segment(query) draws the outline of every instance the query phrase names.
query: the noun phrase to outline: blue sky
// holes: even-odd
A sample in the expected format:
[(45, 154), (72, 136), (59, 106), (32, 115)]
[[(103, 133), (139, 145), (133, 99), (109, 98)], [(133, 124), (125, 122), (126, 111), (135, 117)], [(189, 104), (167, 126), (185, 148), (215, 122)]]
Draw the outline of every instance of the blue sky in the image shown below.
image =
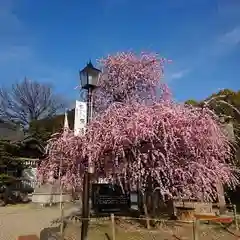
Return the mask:
[(120, 51), (129, 50), (140, 51), (144, 50), (157, 52), (173, 61), (165, 70), (165, 79), (170, 85), (177, 100), (182, 101), (190, 98), (201, 99), (206, 97), (210, 94), (223, 88), (240, 89), (240, 0), (153, 0), (149, 1), (123, 0), (50, 0), (35, 1), (31, 0), (0, 0), (0, 84), (6, 86), (22, 79), (26, 76), (31, 79), (51, 83), (57, 92), (72, 100), (76, 99), (78, 95), (74, 89), (79, 80), (78, 72), (90, 58), (94, 61), (102, 56)]

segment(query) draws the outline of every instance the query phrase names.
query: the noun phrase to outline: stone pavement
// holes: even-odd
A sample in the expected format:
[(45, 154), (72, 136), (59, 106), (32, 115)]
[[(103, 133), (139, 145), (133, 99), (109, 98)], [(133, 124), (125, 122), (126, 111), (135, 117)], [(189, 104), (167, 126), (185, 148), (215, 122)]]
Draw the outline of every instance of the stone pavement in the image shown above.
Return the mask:
[[(34, 206), (31, 204), (27, 204), (25, 205), (18, 205), (12, 206), (0, 207), (0, 240), (16, 240), (19, 235), (28, 235), (33, 234), (40, 235), (40, 231), (44, 228), (50, 227), (52, 221), (60, 216), (60, 212), (59, 207), (54, 207), (48, 208), (50, 207), (43, 208)], [(69, 206), (66, 212), (69, 212)]]

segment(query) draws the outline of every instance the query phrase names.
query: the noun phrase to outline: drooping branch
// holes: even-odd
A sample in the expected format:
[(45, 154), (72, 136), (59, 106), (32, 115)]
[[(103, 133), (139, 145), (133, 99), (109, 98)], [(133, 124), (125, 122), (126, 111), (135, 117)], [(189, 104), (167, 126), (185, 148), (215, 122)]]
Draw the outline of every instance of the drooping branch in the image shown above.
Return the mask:
[[(168, 88), (161, 82), (162, 70), (162, 61), (157, 60), (156, 55), (143, 55), (137, 56), (131, 53), (121, 53), (114, 56), (110, 56), (102, 61), (104, 69), (103, 74), (100, 79), (100, 87), (95, 95), (95, 103), (101, 111), (88, 126), (85, 136), (74, 137), (70, 135), (66, 136), (61, 135), (56, 141), (56, 145), (49, 156), (47, 168), (43, 166), (38, 170), (47, 178), (48, 170), (57, 167), (56, 156), (66, 156), (67, 171), (65, 181), (74, 177), (76, 165), (80, 162), (81, 166), (85, 166), (85, 159), (90, 159), (95, 165), (95, 177), (104, 176), (112, 181), (116, 181), (122, 177), (133, 188), (139, 186), (143, 192), (148, 186), (150, 177), (154, 184), (154, 188), (158, 187), (163, 195), (192, 198), (209, 201), (214, 200), (217, 196), (216, 186), (220, 183), (225, 184), (230, 187), (234, 187), (238, 184), (237, 171), (232, 161), (231, 143), (223, 130), (218, 118), (214, 116), (208, 108), (196, 108), (175, 103), (171, 100)], [(160, 97), (156, 93), (160, 85)]]

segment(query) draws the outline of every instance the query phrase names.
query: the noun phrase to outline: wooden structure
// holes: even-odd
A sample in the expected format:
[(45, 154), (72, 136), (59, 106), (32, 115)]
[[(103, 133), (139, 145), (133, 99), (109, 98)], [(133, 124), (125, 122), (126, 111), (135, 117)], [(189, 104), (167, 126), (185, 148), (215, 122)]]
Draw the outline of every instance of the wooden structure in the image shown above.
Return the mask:
[(194, 216), (196, 220), (205, 221), (210, 221), (218, 223), (226, 224), (230, 224), (233, 223), (234, 220), (233, 217), (229, 216), (218, 216), (211, 214), (195, 214)]
[(177, 219), (183, 221), (190, 221), (194, 220), (195, 216), (194, 217), (195, 209), (194, 207), (176, 207), (177, 211)]
[(17, 240), (40, 240), (38, 236), (34, 235), (27, 235), (23, 236), (19, 236)]
[[(38, 140), (30, 136), (25, 135), (23, 131), (18, 127), (10, 123), (6, 123), (0, 120), (0, 169), (1, 179), (0, 183), (1, 193), (0, 201), (3, 206), (8, 203), (21, 201), (27, 201), (27, 193), (33, 192), (35, 185), (35, 178), (34, 174), (25, 174), (26, 171), (31, 172), (31, 168), (32, 169), (36, 168), (40, 158), (44, 155), (44, 149), (41, 145)], [(30, 179), (27, 175), (32, 175)]]

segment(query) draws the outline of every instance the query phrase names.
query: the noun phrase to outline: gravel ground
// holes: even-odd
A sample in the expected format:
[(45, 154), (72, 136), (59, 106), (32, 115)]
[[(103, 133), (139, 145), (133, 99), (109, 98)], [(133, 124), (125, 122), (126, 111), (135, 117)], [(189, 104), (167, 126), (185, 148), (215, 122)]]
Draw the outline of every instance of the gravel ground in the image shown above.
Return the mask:
[[(16, 240), (19, 235), (26, 235), (35, 234), (39, 236), (42, 229), (46, 228), (51, 226), (51, 221), (60, 217), (60, 212), (59, 207), (50, 207), (52, 208), (47, 207), (45, 208), (37, 207), (31, 204), (27, 204), (25, 205), (20, 205), (1, 207), (0, 210), (0, 240)], [(69, 208), (65, 211), (71, 211)]]
[[(0, 207), (0, 240), (16, 240), (18, 236), (34, 234), (40, 237), (40, 232), (45, 228), (51, 227), (51, 222), (60, 217), (60, 212), (59, 207), (47, 207), (43, 208), (30, 204), (22, 205)], [(151, 234), (145, 230), (136, 229), (134, 225), (125, 224), (124, 222), (116, 222), (116, 235), (119, 240), (151, 239), (168, 240), (173, 239), (192, 240), (192, 226), (180, 226), (174, 229), (165, 229), (167, 228), (160, 229)], [(214, 230), (211, 226), (205, 225), (201, 225), (199, 233), (199, 240), (235, 240), (239, 238), (228, 233), (224, 230), (220, 228)], [(110, 223), (105, 227), (100, 224), (96, 225), (92, 222), (90, 225), (90, 233), (89, 239), (106, 239), (105, 233), (111, 234), (111, 225)], [(79, 233), (80, 227), (73, 225), (74, 229), (70, 226), (66, 228), (67, 235), (74, 235), (79, 237)], [(70, 214), (71, 212), (76, 211), (78, 207), (72, 204), (65, 206), (65, 216)], [(68, 239), (77, 239), (75, 238), (65, 238)], [(176, 234), (177, 238), (172, 236)], [(237, 235), (240, 235), (238, 232)]]

